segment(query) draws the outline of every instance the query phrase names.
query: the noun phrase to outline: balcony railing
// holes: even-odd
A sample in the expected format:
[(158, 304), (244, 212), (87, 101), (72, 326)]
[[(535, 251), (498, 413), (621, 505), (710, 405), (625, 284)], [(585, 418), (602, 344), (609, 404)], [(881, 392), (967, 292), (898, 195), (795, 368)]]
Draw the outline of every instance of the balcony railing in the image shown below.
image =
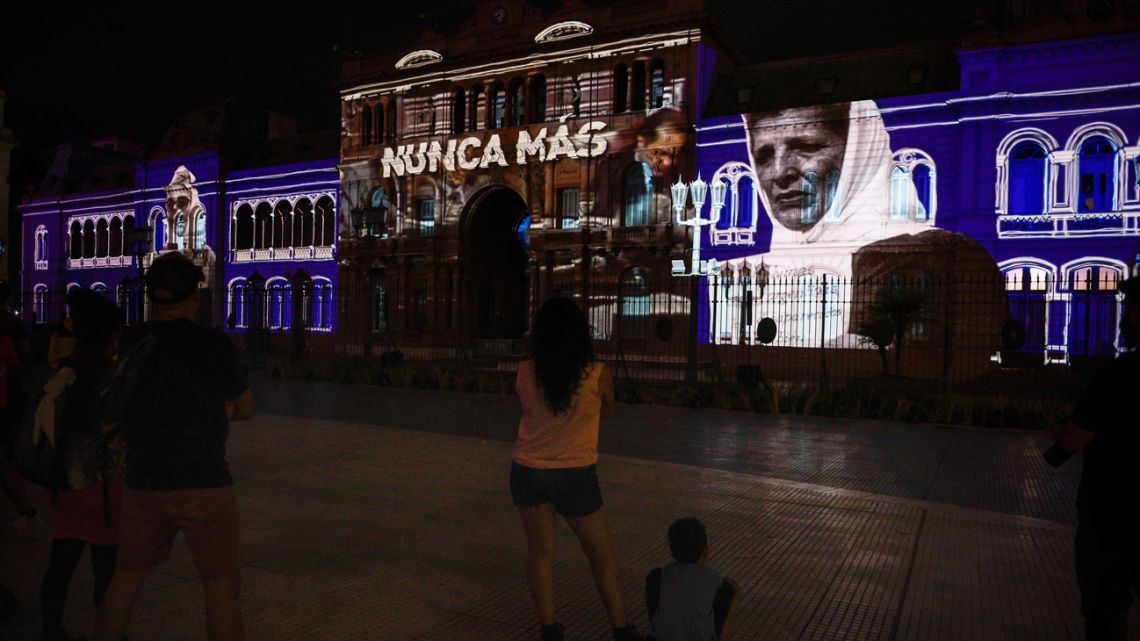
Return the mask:
[(1062, 213), (1054, 212), (1038, 214), (1006, 214), (997, 217), (997, 232), (999, 238), (1042, 238), (1140, 235), (1140, 211), (1113, 211), (1115, 212)]
[[(118, 267), (128, 267), (134, 264), (134, 260), (133, 256), (111, 256), (107, 257), (75, 258), (68, 258), (68, 269), (85, 269)], [(47, 269), (47, 265), (46, 261), (37, 261), (36, 269)], [(40, 262), (43, 262), (43, 267), (40, 267)]]
[(230, 251), (230, 261), (234, 263), (284, 261), (303, 261), (330, 260), (335, 257), (335, 246), (303, 246), (301, 247), (287, 247), (260, 249), (236, 249)]

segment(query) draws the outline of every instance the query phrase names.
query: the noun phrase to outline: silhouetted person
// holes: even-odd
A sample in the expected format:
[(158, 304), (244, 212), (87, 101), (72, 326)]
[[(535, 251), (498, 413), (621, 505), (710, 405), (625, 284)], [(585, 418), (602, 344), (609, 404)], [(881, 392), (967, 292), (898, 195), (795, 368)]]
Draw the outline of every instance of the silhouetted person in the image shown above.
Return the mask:
[(510, 486), (513, 502), (518, 509), (528, 542), (527, 575), (530, 593), (540, 621), (543, 641), (562, 641), (563, 633), (555, 614), (553, 571), (555, 550), (556, 514), (561, 514), (576, 535), (591, 566), (595, 583), (613, 627), (615, 641), (641, 639), (629, 623), (621, 592), (618, 569), (596, 471), (598, 434), (601, 418), (612, 415), (615, 400), (611, 375), (603, 364), (595, 359), (586, 317), (570, 298), (553, 298), (545, 302), (534, 321), (531, 358), (520, 363), (516, 383), (522, 414), (512, 456)]
[(66, 392), (61, 413), (54, 426), (68, 435), (60, 443), (64, 444), (57, 475), (60, 481), (51, 494), (51, 530), (52, 544), (49, 563), (41, 582), (42, 641), (69, 641), (73, 639), (63, 626), (62, 619), (71, 578), (84, 552), (88, 548), (94, 580), (94, 603), (97, 610), (113, 577), (116, 559), (123, 483), (121, 467), (109, 461), (121, 461), (121, 449), (92, 447), (104, 438), (99, 418), (100, 395), (114, 368), (115, 343), (122, 325), (122, 314), (117, 306), (97, 293), (86, 289), (78, 289), (68, 295), (67, 303), (74, 319), (75, 347), (58, 361), (59, 370), (44, 388), (45, 394)]
[(646, 581), (646, 599), (652, 641), (720, 641), (728, 637), (737, 602), (737, 588), (731, 581), (705, 565), (708, 557), (707, 533), (704, 524), (696, 518), (684, 518), (673, 522), (668, 533), (670, 548), (675, 562), (650, 572)]
[(181, 531), (204, 587), (209, 638), (213, 641), (231, 641), (245, 638), (239, 604), (240, 566), (239, 528), (236, 498), (225, 452), (230, 420), (251, 417), (252, 397), (232, 342), (221, 332), (195, 324), (201, 270), (181, 254), (172, 251), (157, 258), (146, 273), (147, 292), (153, 303), (156, 320), (146, 324), (134, 346), (124, 348), (124, 361), (128, 362), (149, 345), (149, 350), (119, 422), (126, 442), (126, 479), (119, 553), (115, 575), (97, 619), (96, 640), (119, 641), (128, 626), (134, 602), (150, 570), (168, 560), (176, 534)]
[(1124, 295), (1122, 318), (1120, 322), (1121, 338), (1133, 350), (1104, 365), (1096, 372), (1069, 419), (1056, 433), (1057, 443), (1044, 455), (1051, 464), (1060, 465), (1073, 453), (1084, 450), (1084, 459), (1078, 495), (1078, 526), (1075, 545), (1077, 576), (1081, 595), (1081, 609), (1086, 621), (1086, 640), (1091, 641), (1122, 641), (1126, 639), (1128, 616), (1134, 594), (1140, 593), (1140, 433), (1137, 395), (1140, 391), (1140, 352), (1135, 351), (1140, 325), (1140, 278), (1134, 277), (1120, 283), (1117, 290)]

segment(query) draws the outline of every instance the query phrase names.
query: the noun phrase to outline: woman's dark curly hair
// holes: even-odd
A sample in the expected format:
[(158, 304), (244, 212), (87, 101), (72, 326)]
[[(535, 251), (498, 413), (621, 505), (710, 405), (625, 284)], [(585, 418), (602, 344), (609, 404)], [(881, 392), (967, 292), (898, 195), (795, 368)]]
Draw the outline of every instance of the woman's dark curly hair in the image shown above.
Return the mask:
[(595, 361), (587, 318), (572, 299), (561, 297), (547, 299), (537, 314), (531, 336), (532, 354), (535, 364), (535, 375), (538, 388), (542, 391), (546, 405), (553, 414), (562, 414), (569, 408), (574, 395), (579, 388), (589, 365)]

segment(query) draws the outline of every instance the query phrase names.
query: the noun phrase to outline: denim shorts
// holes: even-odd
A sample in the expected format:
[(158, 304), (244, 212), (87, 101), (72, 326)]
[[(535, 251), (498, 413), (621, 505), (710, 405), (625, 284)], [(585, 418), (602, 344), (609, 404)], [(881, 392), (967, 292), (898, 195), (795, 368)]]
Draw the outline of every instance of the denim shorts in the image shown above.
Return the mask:
[(595, 465), (585, 467), (548, 469), (532, 468), (512, 462), (510, 477), (510, 488), (514, 505), (521, 508), (532, 507), (548, 503), (552, 503), (557, 513), (570, 518), (582, 517), (594, 513), (603, 506), (602, 498)]

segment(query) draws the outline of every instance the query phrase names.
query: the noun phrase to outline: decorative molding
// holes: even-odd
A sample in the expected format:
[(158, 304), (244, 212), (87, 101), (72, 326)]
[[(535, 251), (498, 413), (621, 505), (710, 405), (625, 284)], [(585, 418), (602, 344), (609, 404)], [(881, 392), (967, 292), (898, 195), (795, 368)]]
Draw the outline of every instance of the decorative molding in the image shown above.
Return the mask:
[(539, 44), (562, 41), (592, 34), (594, 30), (592, 26), (583, 22), (571, 20), (562, 22), (549, 26), (538, 33), (534, 38), (535, 42)]
[(443, 58), (442, 54), (433, 50), (423, 49), (408, 53), (395, 63), (395, 68), (401, 70), (415, 68), (442, 62)]

